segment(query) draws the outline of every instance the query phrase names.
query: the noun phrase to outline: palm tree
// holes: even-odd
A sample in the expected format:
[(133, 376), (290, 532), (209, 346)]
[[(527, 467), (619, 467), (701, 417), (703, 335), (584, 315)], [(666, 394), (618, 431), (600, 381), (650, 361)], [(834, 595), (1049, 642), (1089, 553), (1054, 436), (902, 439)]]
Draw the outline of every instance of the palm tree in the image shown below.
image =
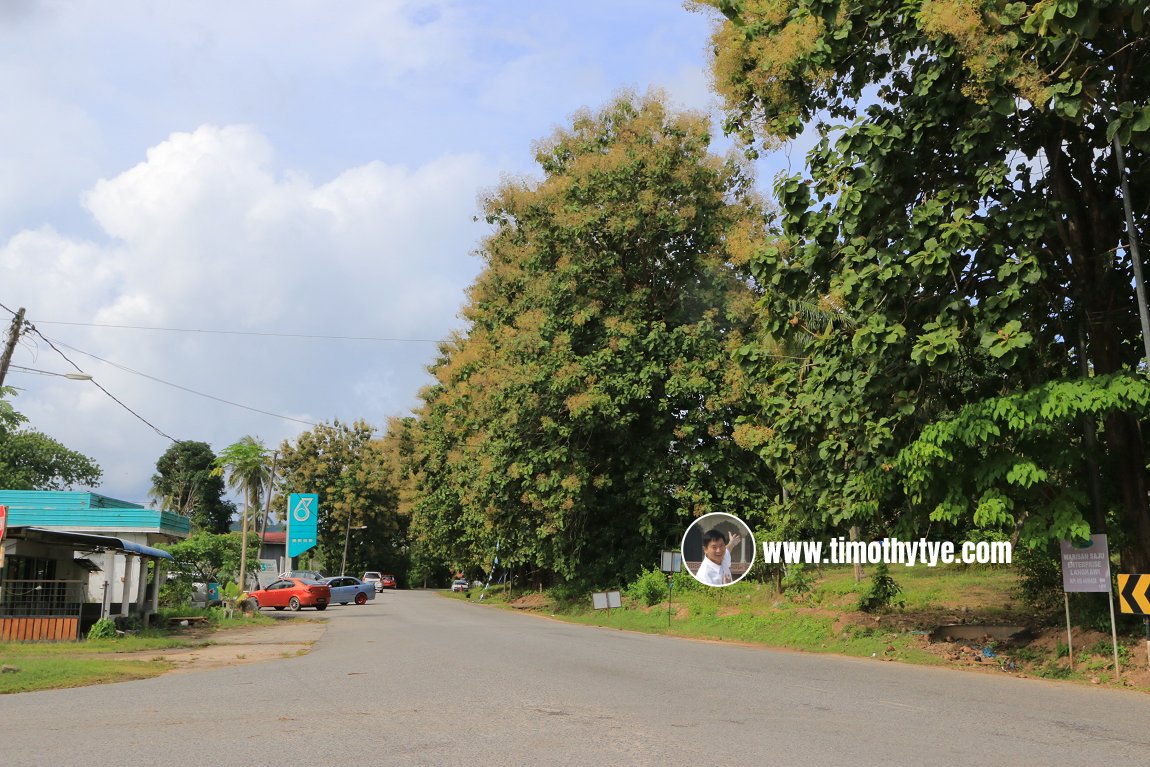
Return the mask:
[(227, 484), (234, 489), (243, 491), (244, 503), (241, 521), (242, 540), (239, 584), (242, 592), (246, 586), (247, 544), (247, 535), (249, 520), (249, 509), (254, 507), (258, 509), (265, 482), (270, 484), (270, 468), (267, 461), (267, 450), (259, 439), (246, 435), (238, 441), (221, 450), (214, 462), (213, 475), (220, 476), (227, 472)]

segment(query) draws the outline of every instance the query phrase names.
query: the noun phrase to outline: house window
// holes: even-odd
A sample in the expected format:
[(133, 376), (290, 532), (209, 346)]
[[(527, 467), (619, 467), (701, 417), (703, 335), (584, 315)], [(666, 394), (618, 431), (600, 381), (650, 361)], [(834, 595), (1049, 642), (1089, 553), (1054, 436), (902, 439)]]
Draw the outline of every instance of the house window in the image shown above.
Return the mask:
[(40, 557), (12, 556), (7, 556), (5, 560), (4, 575), (6, 580), (35, 580), (40, 581), (56, 579), (58, 560)]

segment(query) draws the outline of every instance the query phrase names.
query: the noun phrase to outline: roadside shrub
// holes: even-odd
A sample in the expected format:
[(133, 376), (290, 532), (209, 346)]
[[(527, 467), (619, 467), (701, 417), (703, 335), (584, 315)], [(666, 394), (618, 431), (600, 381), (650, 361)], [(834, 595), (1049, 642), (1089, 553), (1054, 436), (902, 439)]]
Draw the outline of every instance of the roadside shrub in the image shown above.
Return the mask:
[(789, 565), (781, 583), (783, 591), (792, 599), (800, 599), (809, 594), (812, 589), (816, 576), (812, 569), (806, 565), (799, 563)]
[(117, 637), (115, 623), (112, 618), (102, 618), (94, 623), (88, 633), (88, 640), (101, 639), (113, 639)]
[(193, 587), (191, 579), (186, 576), (182, 576), (165, 580), (161, 585), (159, 596), (159, 605), (167, 607), (175, 607), (192, 603)]
[(635, 581), (627, 587), (626, 592), (630, 598), (647, 606), (652, 606), (664, 600), (667, 592), (667, 583), (665, 575), (659, 570), (652, 569), (643, 571)]
[(901, 588), (889, 573), (889, 569), (886, 563), (881, 563), (876, 567), (869, 584), (867, 588), (860, 597), (858, 605), (859, 610), (870, 613), (890, 607), (895, 597), (901, 592)]
[(1015, 548), (1013, 562), (1018, 574), (1017, 596), (1032, 609), (1046, 613), (1055, 611), (1062, 607), (1063, 599), (1061, 565), (1061, 559), (1056, 542), (1042, 546), (1033, 547), (1019, 546)]
[(700, 591), (707, 587), (697, 580), (684, 565), (680, 571), (674, 574), (673, 590), (676, 592), (691, 592)]

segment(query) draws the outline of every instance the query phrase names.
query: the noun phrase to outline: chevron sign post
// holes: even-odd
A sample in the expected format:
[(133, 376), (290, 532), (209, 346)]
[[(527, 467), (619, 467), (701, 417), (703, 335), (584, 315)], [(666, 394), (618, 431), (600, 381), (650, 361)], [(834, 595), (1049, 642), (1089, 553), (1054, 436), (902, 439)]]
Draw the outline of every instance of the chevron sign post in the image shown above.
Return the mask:
[(1124, 613), (1142, 615), (1144, 618), (1146, 629), (1147, 657), (1150, 662), (1150, 592), (1150, 575), (1134, 574), (1117, 574), (1120, 610)]
[(1118, 574), (1119, 599), (1121, 612), (1131, 614), (1150, 615), (1150, 575), (1128, 574)]

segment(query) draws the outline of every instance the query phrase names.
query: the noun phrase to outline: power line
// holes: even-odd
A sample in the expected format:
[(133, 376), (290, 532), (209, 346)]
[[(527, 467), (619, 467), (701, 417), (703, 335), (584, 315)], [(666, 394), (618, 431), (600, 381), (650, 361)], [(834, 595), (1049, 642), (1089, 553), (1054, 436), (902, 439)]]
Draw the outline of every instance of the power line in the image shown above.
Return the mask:
[(39, 324), (121, 329), (189, 333), (290, 338), (327, 340), (425, 343), (440, 343), (441, 339), (388, 337), (327, 335), (268, 332), (165, 327), (55, 321), (38, 321)]
[(304, 420), (252, 407), (199, 391), (162, 379), (103, 358), (89, 352), (84, 351), (63, 342), (58, 342), (61, 346), (129, 373), (199, 396), (246, 410), (313, 427), (318, 424)]
[[(161, 430), (112, 394), (98, 382), (93, 379), (90, 382), (102, 391), (110, 398), (142, 422), (151, 428), (157, 433), (173, 442), (179, 441)], [(39, 337), (78, 371), (83, 374), (83, 370), (66, 355), (49, 339), (42, 334), (33, 324), (29, 323), (27, 328)]]

